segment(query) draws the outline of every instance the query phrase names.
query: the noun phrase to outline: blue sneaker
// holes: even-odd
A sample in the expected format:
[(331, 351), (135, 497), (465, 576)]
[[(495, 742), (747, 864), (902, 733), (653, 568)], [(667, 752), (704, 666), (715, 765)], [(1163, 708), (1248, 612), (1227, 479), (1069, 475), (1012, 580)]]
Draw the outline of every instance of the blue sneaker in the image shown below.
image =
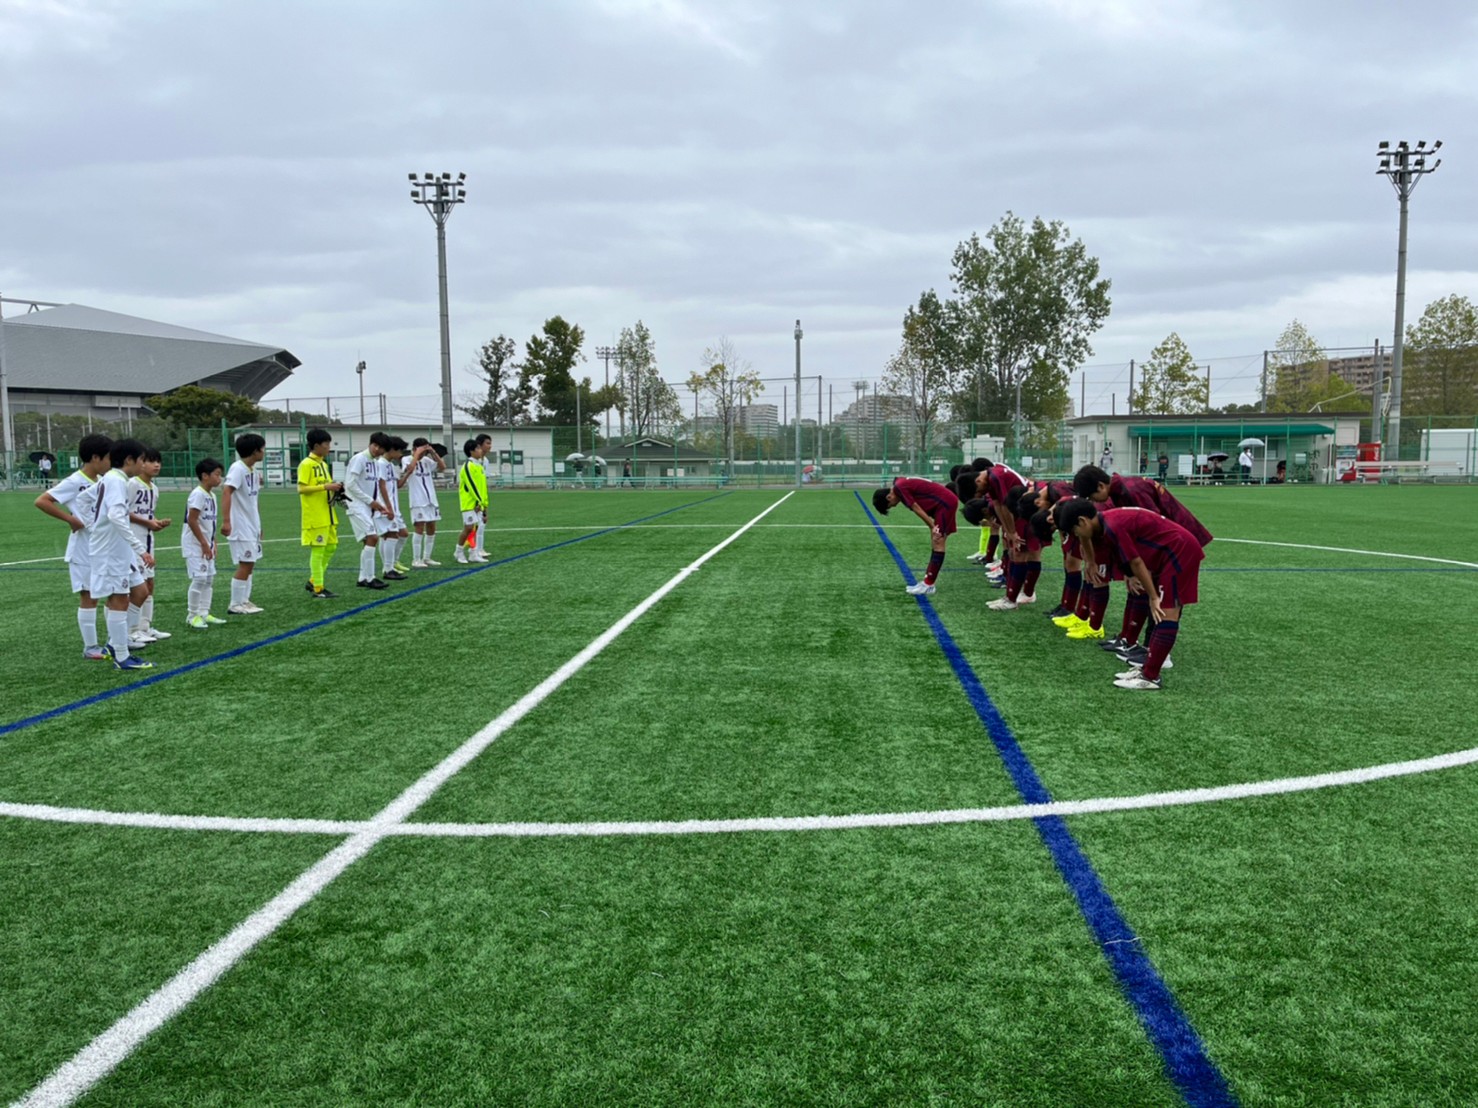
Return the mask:
[(131, 655), (121, 660), (114, 658), (115, 669), (122, 670), (145, 670), (154, 668), (154, 664), (136, 656)]

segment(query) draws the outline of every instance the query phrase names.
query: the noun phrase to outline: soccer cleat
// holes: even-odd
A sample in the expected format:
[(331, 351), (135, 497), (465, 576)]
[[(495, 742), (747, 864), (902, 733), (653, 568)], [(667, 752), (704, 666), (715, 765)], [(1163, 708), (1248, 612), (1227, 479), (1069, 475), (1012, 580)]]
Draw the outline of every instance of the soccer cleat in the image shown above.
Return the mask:
[(162, 641), (171, 638), (173, 634), (153, 627), (148, 628), (149, 635), (156, 641)]
[(407, 573), (402, 572), (392, 569), (384, 573), (384, 579), (387, 581), (398, 581), (407, 579)]
[(265, 610), (257, 605), (249, 600), (242, 606), (247, 614), (259, 614)]
[(228, 605), (228, 614), (233, 615), (241, 615), (250, 614), (250, 609), (244, 604)]
[(1134, 667), (1119, 673), (1115, 674), (1114, 680), (1116, 681), (1129, 679), (1140, 675), (1140, 668)]
[(114, 669), (123, 670), (145, 670), (155, 668), (152, 663), (131, 655), (123, 659), (113, 658)]
[(363, 587), (375, 590), (381, 590), (388, 589), (389, 585), (383, 580), (379, 578), (373, 578), (368, 581), (362, 581), (358, 582), (359, 587)]
[(1080, 619), (1075, 613), (1070, 611), (1063, 615), (1055, 616), (1052, 617), (1052, 622), (1057, 626), (1065, 629), (1069, 629), (1081, 622), (1087, 622)]
[(228, 621), (205, 612), (203, 617), (207, 625), (214, 626), (225, 625)]
[(1055, 621), (1058, 618), (1071, 614), (1071, 610), (1060, 604), (1047, 612), (1046, 617)]
[(442, 562), (429, 558), (425, 558), (423, 564), (428, 567), (438, 567), (442, 565)]
[(411, 569), (421, 569), (428, 568), (428, 563), (422, 560), (414, 560), (411, 564)]
[(1072, 628), (1067, 632), (1067, 638), (1075, 640), (1102, 640), (1105, 635), (1103, 628), (1093, 629), (1088, 621), (1083, 621), (1080, 625)]
[(1135, 644), (1124, 644), (1116, 652), (1120, 658), (1134, 665), (1141, 665), (1148, 659), (1148, 650), (1143, 645)]
[(102, 646), (92, 646), (84, 648), (83, 657), (84, 660), (93, 661), (103, 661), (110, 660), (111, 656), (106, 647)]
[(998, 559), (988, 563), (986, 567), (988, 573), (993, 575), (1002, 573), (1004, 568), (1003, 562)]
[(325, 588), (315, 589), (311, 595), (313, 599), (327, 599), (337, 597), (337, 594)]
[[(1147, 662), (1149, 652), (1143, 647), (1138, 647), (1136, 652), (1121, 656), (1122, 660), (1136, 669), (1142, 668)], [(1173, 660), (1167, 656), (1162, 663), (1162, 670), (1173, 668)]]
[(1099, 647), (1103, 650), (1116, 653), (1120, 653), (1128, 648), (1128, 644), (1121, 637), (1117, 636), (1113, 638), (1104, 640), (1099, 643)]
[(397, 560), (393, 565), (393, 569), (397, 572), (403, 575), (407, 574), (409, 571), (409, 567), (408, 567)]
[(985, 563), (988, 559), (984, 552), (976, 552), (966, 556), (966, 560), (972, 563), (979, 564)]
[(487, 563), (489, 559), (485, 552), (475, 552), (469, 556), (469, 561), (475, 563)]
[(153, 640), (136, 634), (129, 636), (128, 643), (130, 652), (138, 650), (143, 650), (152, 644)]
[(1018, 606), (1018, 602), (1010, 600), (1006, 597), (1001, 597), (987, 604), (986, 607), (991, 610), (1000, 611), (1006, 611), (1015, 610)]
[(932, 596), (935, 592), (935, 586), (921, 581), (913, 585), (908, 586), (905, 590), (908, 594), (916, 596)]
[(1130, 690), (1143, 691), (1157, 691), (1162, 689), (1161, 683), (1158, 679), (1152, 680), (1144, 677), (1137, 672), (1133, 677), (1122, 677), (1115, 680), (1114, 684), (1118, 687)]
[(316, 588), (311, 579), (305, 583), (305, 590), (310, 593), (314, 593)]
[(203, 631), (208, 630), (209, 626), (204, 615), (196, 615), (188, 618), (187, 624), (191, 629)]
[(1017, 604), (1035, 604), (1037, 600), (1035, 593), (1030, 595), (1020, 594), (1017, 599)]
[(467, 564), (468, 560), (464, 551), (464, 548), (459, 547), (454, 556), (454, 560), (458, 563), (463, 564)]

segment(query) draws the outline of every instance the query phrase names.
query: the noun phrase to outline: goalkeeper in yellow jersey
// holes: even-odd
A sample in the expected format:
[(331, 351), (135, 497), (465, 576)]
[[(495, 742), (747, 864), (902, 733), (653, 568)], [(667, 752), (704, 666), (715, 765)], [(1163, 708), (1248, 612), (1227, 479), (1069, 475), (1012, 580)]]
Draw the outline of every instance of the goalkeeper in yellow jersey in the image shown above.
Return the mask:
[(314, 599), (327, 599), (336, 595), (327, 589), (325, 583), (326, 569), (337, 547), (337, 519), (334, 507), (335, 499), (343, 492), (343, 484), (334, 481), (327, 458), (332, 446), (332, 436), (325, 429), (315, 428), (307, 433), (308, 454), (298, 466), (298, 491), (300, 496), (302, 545), (310, 549), (310, 578), (307, 588)]
[(481, 440), (468, 439), (463, 445), (465, 460), (459, 475), (459, 503), (462, 515), (463, 527), (455, 553), (455, 561), (462, 563), (477, 563), (489, 561), (487, 556), (474, 546), (478, 530), (485, 521), (488, 500), (486, 476), (482, 461), (490, 444)]

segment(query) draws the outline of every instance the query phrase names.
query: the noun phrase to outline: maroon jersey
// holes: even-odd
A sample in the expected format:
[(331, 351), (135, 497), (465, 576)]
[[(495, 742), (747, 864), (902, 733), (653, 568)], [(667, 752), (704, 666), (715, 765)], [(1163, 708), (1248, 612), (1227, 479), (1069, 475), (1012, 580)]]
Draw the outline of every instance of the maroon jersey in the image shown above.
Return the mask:
[(1129, 508), (1103, 510), (1099, 514), (1104, 534), (1115, 557), (1129, 577), (1129, 563), (1135, 558), (1141, 559), (1166, 602), (1176, 606), (1195, 601), (1199, 567), (1204, 555), (1201, 545), (1189, 531), (1154, 511)]
[(987, 484), (987, 495), (993, 503), (1005, 504), (1007, 492), (1013, 487), (1025, 485), (1025, 480), (1011, 468), (1003, 464), (996, 464), (988, 471)]
[(1214, 538), (1204, 525), (1162, 485), (1156, 485), (1156, 492), (1159, 513), (1189, 531), (1203, 548)]
[(956, 529), (956, 514), (959, 502), (955, 494), (945, 486), (933, 481), (921, 478), (902, 477), (894, 479), (893, 490), (904, 504), (911, 508), (917, 507), (932, 518), (943, 534), (952, 534)]
[(1117, 508), (1138, 507), (1160, 514), (1156, 483), (1150, 479), (1135, 477), (1125, 477), (1115, 473), (1111, 478), (1109, 488), (1109, 501)]

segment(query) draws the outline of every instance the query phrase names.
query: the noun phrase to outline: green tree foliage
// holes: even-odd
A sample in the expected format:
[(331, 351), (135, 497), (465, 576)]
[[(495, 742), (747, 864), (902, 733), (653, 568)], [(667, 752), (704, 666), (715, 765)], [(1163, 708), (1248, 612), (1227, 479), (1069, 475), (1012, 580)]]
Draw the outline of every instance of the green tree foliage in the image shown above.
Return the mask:
[(734, 344), (726, 337), (721, 337), (717, 343), (704, 351), (702, 364), (705, 368), (690, 375), (686, 386), (697, 396), (710, 398), (720, 426), (724, 456), (732, 461), (734, 444), (733, 433), (737, 409), (752, 402), (762, 389), (760, 378), (747, 361), (740, 357)]
[(223, 419), (230, 427), (259, 421), (260, 407), (249, 398), (235, 394), (194, 385), (186, 385), (167, 394), (149, 397), (146, 403), (159, 417), (178, 428), (198, 428), (219, 426)]
[(630, 419), (629, 431), (632, 437), (658, 433), (662, 427), (674, 425), (682, 420), (681, 402), (675, 390), (660, 376), (656, 362), (655, 345), (650, 330), (639, 319), (634, 327), (623, 329), (617, 343), (619, 377), (613, 402), (621, 414), (623, 430)]
[[(1276, 350), (1270, 352), (1267, 361), (1267, 375), (1263, 385), (1267, 399), (1266, 410), (1272, 412), (1307, 412), (1315, 405), (1354, 391), (1344, 380), (1329, 373), (1329, 359), (1323, 348), (1300, 321), (1294, 318), (1279, 336)], [(1347, 400), (1354, 407), (1361, 403), (1354, 395)]]
[(1100, 278), (1099, 263), (1059, 220), (1048, 223), (1037, 217), (1029, 227), (1010, 211), (982, 239), (974, 234), (954, 251), (952, 282), (955, 298), (945, 303), (951, 338), (941, 349), (951, 366), (956, 418), (977, 421), (1000, 420), (1015, 414), (1017, 381), (1022, 383), (1022, 415), (1029, 419), (1053, 417), (1035, 405), (1065, 397), (1070, 372), (1093, 353), (1089, 338), (1106, 320), (1110, 310), (1109, 280)]
[(478, 423), (488, 425), (509, 420), (509, 394), (516, 390), (515, 375), (519, 367), (512, 361), (518, 347), (514, 339), (501, 334), (482, 345), (478, 352), (477, 365), (473, 368), (485, 386), (485, 393), (479, 399), (456, 403), (455, 407)]
[(1187, 415), (1206, 412), (1209, 402), (1208, 387), (1187, 346), (1177, 333), (1172, 333), (1151, 352), (1150, 356), (1142, 365), (1140, 382), (1132, 394), (1133, 411), (1143, 414)]
[(1427, 306), (1418, 322), (1407, 327), (1403, 360), (1402, 408), (1405, 415), (1471, 415), (1478, 411), (1478, 308), (1465, 297), (1454, 294), (1432, 302)]
[(573, 371), (575, 366), (584, 359), (581, 349), (584, 341), (584, 331), (557, 315), (545, 321), (541, 334), (531, 336), (526, 344), (522, 381), (536, 390), (540, 417), (557, 426), (573, 426), (576, 421), (576, 383)]
[(928, 453), (935, 428), (949, 400), (950, 370), (948, 350), (951, 340), (943, 306), (931, 289), (922, 295), (918, 306), (909, 308), (904, 319), (901, 345), (884, 366), (883, 382), (888, 391), (907, 399), (916, 444), (921, 452)]

